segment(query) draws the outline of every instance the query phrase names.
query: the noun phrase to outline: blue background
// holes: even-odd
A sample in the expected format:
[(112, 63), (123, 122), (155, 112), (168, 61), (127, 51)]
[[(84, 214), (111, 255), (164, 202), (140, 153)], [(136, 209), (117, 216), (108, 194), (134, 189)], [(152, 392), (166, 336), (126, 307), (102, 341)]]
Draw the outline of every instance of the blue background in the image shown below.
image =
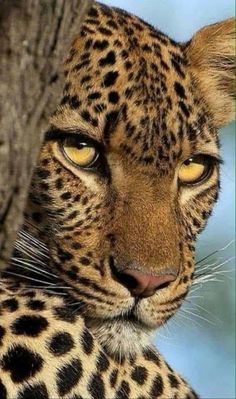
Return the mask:
[[(234, 318), (235, 310), (234, 261), (233, 259), (218, 269), (225, 272), (216, 276), (218, 281), (204, 283), (199, 289), (190, 294), (189, 300), (175, 317), (162, 329), (155, 335), (155, 343), (173, 367), (183, 374), (201, 396), (203, 398), (235, 399), (235, 372), (234, 367), (235, 357), (234, 330), (235, 322)], [(152, 24), (178, 41), (188, 40), (194, 32), (203, 26), (233, 16), (235, 12), (233, 0), (111, 0), (101, 1), (109, 5), (114, 5), (132, 12)], [(208, 225), (198, 242), (197, 258), (200, 259), (215, 250), (222, 248), (234, 239), (235, 231), (235, 173), (235, 127), (233, 123), (220, 131), (222, 147), (222, 155), (225, 162), (222, 168), (222, 188), (220, 198)], [(217, 253), (204, 263), (210, 264), (215, 261), (219, 264), (233, 257), (235, 248), (234, 243), (223, 251)]]

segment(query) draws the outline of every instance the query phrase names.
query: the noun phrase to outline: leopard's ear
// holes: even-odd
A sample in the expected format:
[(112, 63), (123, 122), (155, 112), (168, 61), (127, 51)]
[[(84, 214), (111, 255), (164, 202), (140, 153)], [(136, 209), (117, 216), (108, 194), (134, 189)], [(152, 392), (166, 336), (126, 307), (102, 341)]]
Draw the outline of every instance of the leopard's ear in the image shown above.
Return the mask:
[(186, 47), (187, 55), (190, 65), (191, 71), (198, 84), (213, 117), (213, 123), (219, 127), (224, 125), (234, 119), (235, 103), (235, 20), (233, 18), (211, 25), (205, 27), (196, 33)]

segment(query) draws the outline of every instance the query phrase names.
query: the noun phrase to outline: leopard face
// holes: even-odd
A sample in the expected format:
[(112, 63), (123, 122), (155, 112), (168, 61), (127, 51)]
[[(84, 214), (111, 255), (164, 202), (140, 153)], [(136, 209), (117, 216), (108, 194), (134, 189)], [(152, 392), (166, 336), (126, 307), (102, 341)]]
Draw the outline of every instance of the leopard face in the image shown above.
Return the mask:
[[(231, 119), (230, 69), (224, 77), (216, 48), (214, 74), (210, 72), (211, 64), (205, 55), (217, 28), (212, 26), (200, 32), (187, 44), (178, 44), (136, 17), (119, 10), (97, 4), (91, 10), (65, 62), (65, 85), (63, 98), (51, 120), (35, 171), (26, 212), (26, 222), (48, 247), (50, 255), (49, 267), (70, 290), (70, 294), (79, 307), (87, 325), (110, 353), (127, 355), (146, 345), (149, 334), (168, 320), (175, 313), (189, 291), (194, 275), (194, 247), (197, 235), (204, 227), (217, 198), (219, 186), (219, 148), (217, 128)], [(221, 29), (221, 35), (232, 30), (232, 22), (228, 21)]]

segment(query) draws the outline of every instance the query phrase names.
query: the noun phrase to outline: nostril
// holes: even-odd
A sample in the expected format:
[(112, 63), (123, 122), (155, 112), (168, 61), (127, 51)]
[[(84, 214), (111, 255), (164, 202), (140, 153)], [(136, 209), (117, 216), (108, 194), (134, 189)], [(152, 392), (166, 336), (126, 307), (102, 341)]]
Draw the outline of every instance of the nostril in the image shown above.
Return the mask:
[(128, 289), (134, 289), (136, 288), (138, 283), (136, 279), (132, 276), (128, 274), (120, 272), (116, 269), (114, 259), (113, 257), (110, 257), (110, 266), (112, 273), (116, 280), (117, 280)]
[(113, 274), (116, 279), (123, 285), (128, 289), (133, 296), (148, 297), (153, 295), (158, 290), (164, 289), (169, 286), (171, 282), (173, 282), (176, 278), (176, 276), (170, 274), (158, 275), (153, 275), (145, 273), (135, 269), (128, 268), (120, 272), (115, 268), (114, 261), (110, 263)]
[(137, 289), (138, 283), (138, 282), (133, 276), (123, 273), (117, 273), (116, 276), (121, 284), (122, 284), (127, 288), (130, 290), (134, 290)]

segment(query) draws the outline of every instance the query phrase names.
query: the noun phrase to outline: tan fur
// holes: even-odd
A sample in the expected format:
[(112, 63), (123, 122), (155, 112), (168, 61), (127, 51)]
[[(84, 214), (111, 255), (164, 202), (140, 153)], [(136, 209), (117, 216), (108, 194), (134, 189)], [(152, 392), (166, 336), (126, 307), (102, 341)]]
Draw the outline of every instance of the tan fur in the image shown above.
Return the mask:
[(221, 126), (233, 120), (235, 112), (235, 104), (234, 102), (235, 94), (235, 20), (236, 19), (233, 18), (205, 27), (195, 34), (190, 44), (187, 49), (187, 53), (190, 60), (190, 69), (194, 77), (197, 81), (202, 92), (208, 104), (213, 117), (214, 125)]

